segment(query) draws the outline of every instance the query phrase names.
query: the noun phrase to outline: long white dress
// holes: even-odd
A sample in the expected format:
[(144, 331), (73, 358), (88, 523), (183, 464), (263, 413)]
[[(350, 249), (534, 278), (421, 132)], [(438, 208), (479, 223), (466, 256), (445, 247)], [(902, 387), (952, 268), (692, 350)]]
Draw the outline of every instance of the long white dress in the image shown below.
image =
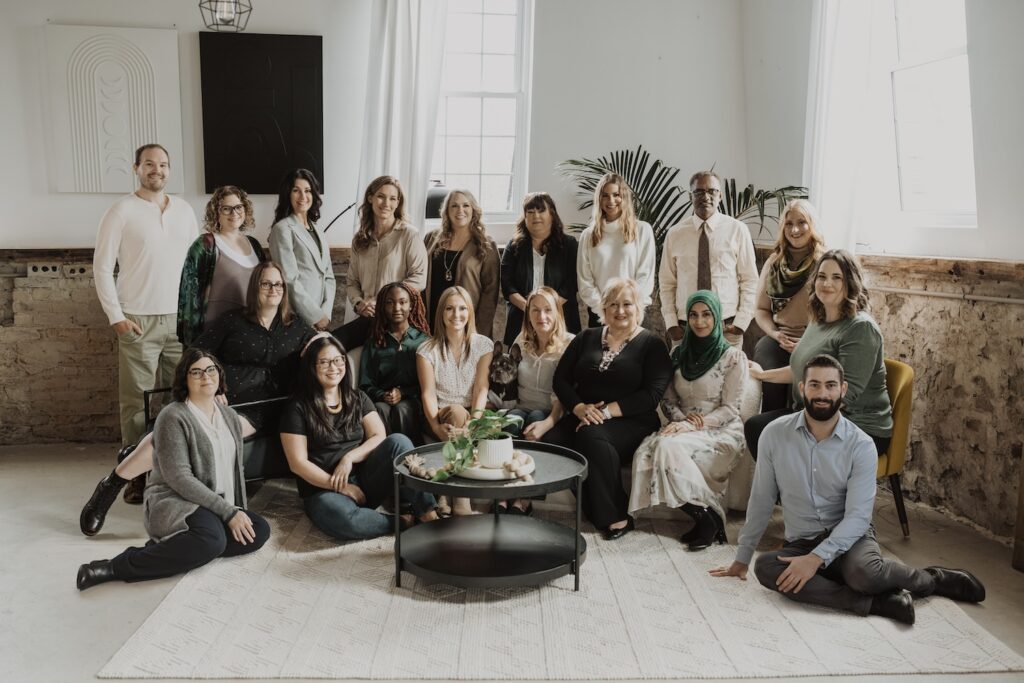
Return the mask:
[(696, 412), (704, 417), (705, 428), (699, 430), (662, 436), (655, 433), (645, 439), (638, 448), (633, 461), (632, 487), (629, 504), (629, 514), (660, 504), (675, 507), (690, 503), (712, 508), (725, 520), (723, 499), (729, 475), (743, 456), (744, 440), (743, 424), (740, 415), (740, 403), (747, 376), (747, 358), (741, 350), (731, 346), (722, 356), (712, 369), (694, 381), (687, 381), (677, 369), (661, 406), (671, 421), (682, 421), (687, 414)]

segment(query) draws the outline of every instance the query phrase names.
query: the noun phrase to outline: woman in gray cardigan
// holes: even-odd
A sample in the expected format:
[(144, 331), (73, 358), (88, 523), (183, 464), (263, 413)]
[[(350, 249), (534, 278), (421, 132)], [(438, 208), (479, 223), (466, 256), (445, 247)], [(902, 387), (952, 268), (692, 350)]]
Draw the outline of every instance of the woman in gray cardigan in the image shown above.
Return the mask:
[(176, 367), (172, 389), (175, 401), (159, 412), (154, 431), (154, 463), (144, 495), (145, 524), (152, 541), (143, 547), (131, 547), (112, 559), (95, 561), (79, 566), (77, 584), (79, 591), (111, 580), (138, 581), (167, 577), (201, 567), (217, 557), (245, 554), (258, 550), (270, 536), (269, 524), (259, 515), (245, 510), (246, 498), (242, 465), (242, 440), (252, 429), (236, 412), (217, 399), (225, 390), (224, 372), (219, 362), (209, 352), (190, 347)]

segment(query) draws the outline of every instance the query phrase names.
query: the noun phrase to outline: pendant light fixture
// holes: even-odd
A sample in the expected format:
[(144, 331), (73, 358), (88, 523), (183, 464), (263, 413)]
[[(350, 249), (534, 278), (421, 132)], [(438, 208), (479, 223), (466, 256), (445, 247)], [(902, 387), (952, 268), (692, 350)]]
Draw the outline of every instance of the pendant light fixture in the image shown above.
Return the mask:
[(206, 27), (212, 31), (223, 32), (241, 32), (245, 30), (252, 8), (251, 0), (201, 0), (198, 4)]

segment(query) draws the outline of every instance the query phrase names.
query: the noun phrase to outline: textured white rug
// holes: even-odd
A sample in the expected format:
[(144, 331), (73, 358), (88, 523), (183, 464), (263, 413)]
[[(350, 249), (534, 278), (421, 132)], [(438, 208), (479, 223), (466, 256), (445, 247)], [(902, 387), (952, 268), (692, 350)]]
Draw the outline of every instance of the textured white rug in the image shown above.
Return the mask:
[(865, 618), (796, 605), (750, 581), (712, 579), (706, 569), (732, 560), (734, 548), (722, 546), (697, 554), (687, 553), (675, 537), (677, 523), (665, 520), (642, 521), (639, 531), (611, 544), (590, 533), (580, 593), (573, 592), (571, 575), (539, 588), (467, 590), (444, 585), (428, 585), (405, 573), (401, 590), (394, 588), (391, 537), (340, 546), (316, 530), (301, 513), (292, 483), (274, 481), (263, 488), (252, 503), (273, 525), (272, 539), (260, 552), (247, 557), (217, 561), (182, 578), (159, 607), (98, 674), (99, 678), (621, 679), (775, 677), (839, 674), (886, 674), (1024, 671), (1024, 660), (975, 623), (953, 602), (938, 598), (917, 601), (917, 624), (910, 629), (878, 617)]

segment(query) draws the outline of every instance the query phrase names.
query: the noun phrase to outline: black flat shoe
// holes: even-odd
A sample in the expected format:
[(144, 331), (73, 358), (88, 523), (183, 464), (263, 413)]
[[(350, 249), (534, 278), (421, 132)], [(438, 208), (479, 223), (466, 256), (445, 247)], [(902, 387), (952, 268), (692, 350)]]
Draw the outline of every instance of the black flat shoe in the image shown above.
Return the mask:
[(81, 591), (99, 584), (115, 580), (115, 578), (110, 560), (98, 560), (80, 566), (77, 575), (77, 588)]
[(873, 596), (869, 614), (881, 616), (909, 625), (913, 625), (916, 618), (912, 596), (909, 591), (899, 590), (891, 593)]
[(984, 585), (970, 572), (960, 569), (951, 569), (934, 566), (926, 567), (924, 571), (932, 574), (935, 579), (935, 587), (934, 594), (958, 601), (976, 603), (984, 601), (986, 594)]
[(604, 531), (604, 539), (609, 541), (619, 539), (635, 529), (635, 520), (631, 517), (627, 516), (627, 520), (625, 526), (618, 528), (607, 527)]
[(92, 495), (80, 513), (80, 529), (85, 536), (93, 536), (100, 531), (104, 523), (106, 515), (120, 491), (128, 482), (112, 471), (98, 483)]

